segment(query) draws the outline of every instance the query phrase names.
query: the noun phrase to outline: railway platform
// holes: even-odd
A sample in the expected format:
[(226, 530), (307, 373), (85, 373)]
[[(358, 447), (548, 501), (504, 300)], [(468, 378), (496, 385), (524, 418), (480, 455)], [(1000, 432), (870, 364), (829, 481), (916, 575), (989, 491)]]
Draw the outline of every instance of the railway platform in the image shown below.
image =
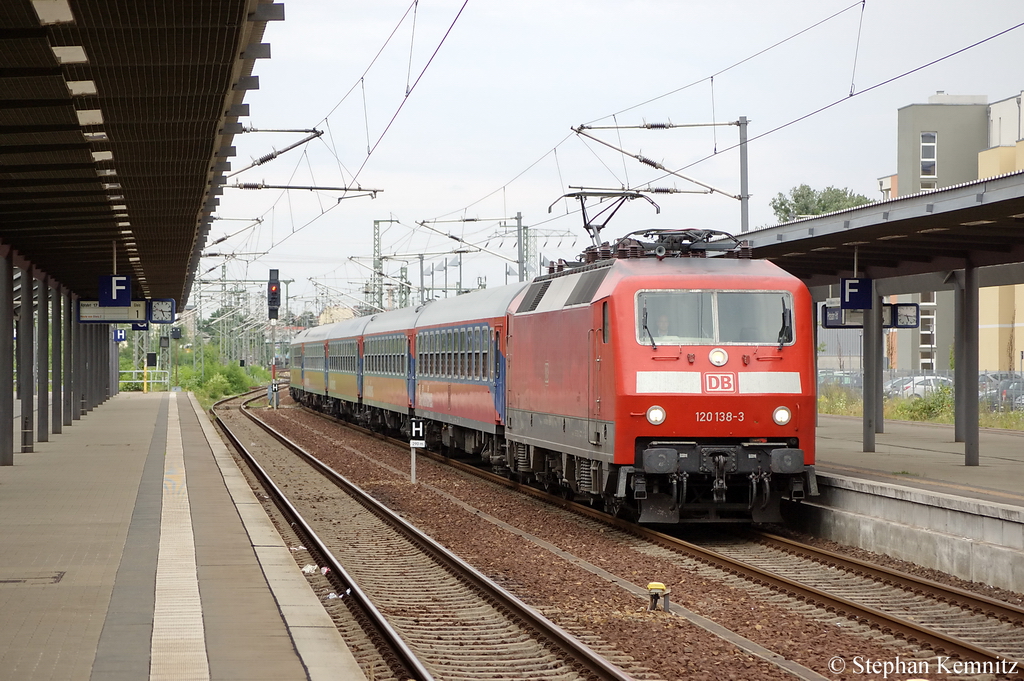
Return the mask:
[(884, 433), (876, 434), (876, 452), (862, 452), (862, 423), (860, 418), (819, 415), (816, 443), (817, 447), (817, 469), (822, 472), (839, 474), (1008, 505), (1024, 507), (1024, 432), (993, 429), (980, 429), (980, 466), (964, 466), (964, 445), (954, 441), (954, 427), (950, 425), (886, 420)]
[(886, 420), (883, 433), (876, 434), (875, 452), (862, 452), (862, 427), (860, 418), (820, 415), (817, 429), (816, 466), (821, 494), (787, 510), (787, 519), (819, 536), (930, 567), (965, 579), (1024, 593), (1024, 433), (983, 428), (980, 433), (980, 466), (964, 466), (964, 445), (954, 441), (954, 426)]
[(119, 393), (29, 453), (16, 453), (15, 464), (0, 469), (0, 679), (138, 680), (143, 679), (364, 679), (362, 672), (294, 561), (291, 554), (193, 397), (187, 393)]

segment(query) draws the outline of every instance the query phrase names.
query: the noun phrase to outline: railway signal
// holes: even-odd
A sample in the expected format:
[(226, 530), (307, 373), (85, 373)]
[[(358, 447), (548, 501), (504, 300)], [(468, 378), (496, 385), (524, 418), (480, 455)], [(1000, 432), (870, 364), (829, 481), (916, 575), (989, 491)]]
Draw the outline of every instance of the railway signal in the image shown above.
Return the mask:
[(268, 319), (278, 319), (278, 312), (281, 300), (279, 275), (277, 269), (271, 269), (269, 277), (267, 293)]

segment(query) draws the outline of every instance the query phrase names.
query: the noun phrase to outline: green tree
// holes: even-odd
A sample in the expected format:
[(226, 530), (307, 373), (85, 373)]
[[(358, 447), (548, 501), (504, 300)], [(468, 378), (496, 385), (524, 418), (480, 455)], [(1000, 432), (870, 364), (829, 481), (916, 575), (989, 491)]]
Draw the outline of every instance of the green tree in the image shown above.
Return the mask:
[(788, 222), (803, 216), (818, 215), (866, 204), (872, 202), (866, 197), (856, 193), (846, 188), (841, 189), (830, 186), (819, 192), (804, 183), (791, 189), (788, 197), (782, 193), (778, 193), (775, 198), (771, 200), (770, 205), (779, 223)]

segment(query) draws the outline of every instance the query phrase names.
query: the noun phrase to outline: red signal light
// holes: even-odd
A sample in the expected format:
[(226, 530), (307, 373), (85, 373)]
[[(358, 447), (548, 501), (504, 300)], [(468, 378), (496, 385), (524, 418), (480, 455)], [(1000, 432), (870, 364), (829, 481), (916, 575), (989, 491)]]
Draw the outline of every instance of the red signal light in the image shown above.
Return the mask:
[(267, 295), (268, 308), (275, 309), (280, 306), (280, 293), (279, 282), (275, 281), (268, 282)]

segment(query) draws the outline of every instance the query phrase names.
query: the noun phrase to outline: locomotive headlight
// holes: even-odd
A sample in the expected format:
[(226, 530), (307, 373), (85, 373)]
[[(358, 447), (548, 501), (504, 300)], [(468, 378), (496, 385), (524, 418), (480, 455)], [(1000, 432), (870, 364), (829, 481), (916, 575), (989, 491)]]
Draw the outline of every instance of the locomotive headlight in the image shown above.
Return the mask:
[(723, 348), (715, 348), (709, 352), (709, 359), (712, 364), (717, 367), (720, 367), (726, 364), (728, 360), (728, 354)]
[(773, 413), (773, 421), (780, 426), (788, 424), (791, 419), (791, 413), (790, 409), (784, 406), (780, 406), (775, 409)]
[(666, 410), (660, 406), (655, 405), (648, 408), (646, 415), (647, 420), (653, 425), (660, 425), (666, 420)]

